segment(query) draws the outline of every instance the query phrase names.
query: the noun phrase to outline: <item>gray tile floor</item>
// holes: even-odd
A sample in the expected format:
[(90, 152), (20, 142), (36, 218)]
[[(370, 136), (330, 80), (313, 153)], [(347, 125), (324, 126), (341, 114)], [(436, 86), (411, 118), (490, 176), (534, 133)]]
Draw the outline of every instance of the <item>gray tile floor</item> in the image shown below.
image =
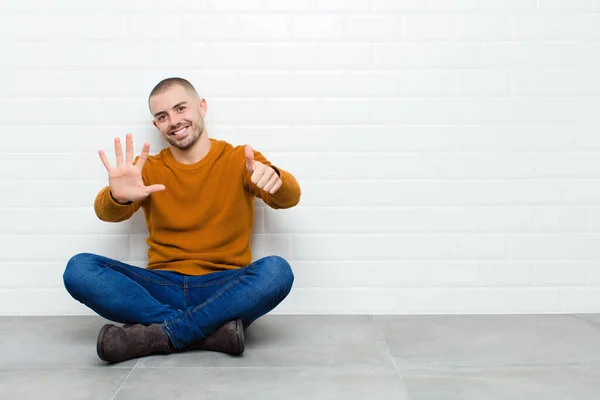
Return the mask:
[(512, 399), (600, 399), (600, 315), (405, 316), (333, 315), (319, 316), (273, 315), (260, 318), (246, 332), (246, 352), (240, 357), (201, 351), (144, 358), (110, 366), (97, 359), (94, 342), (98, 331), (105, 321), (98, 317), (0, 317), (0, 399), (117, 399), (217, 399), (221, 400), (260, 399), (393, 399), (397, 400)]

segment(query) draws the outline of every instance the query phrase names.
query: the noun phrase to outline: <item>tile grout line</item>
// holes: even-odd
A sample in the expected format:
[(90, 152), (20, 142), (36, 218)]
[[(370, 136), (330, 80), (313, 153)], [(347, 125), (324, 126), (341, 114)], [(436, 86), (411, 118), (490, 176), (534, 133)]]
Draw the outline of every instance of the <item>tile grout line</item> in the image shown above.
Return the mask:
[(375, 316), (371, 314), (371, 318), (372, 322), (375, 326), (380, 337), (382, 339), (389, 357), (400, 380), (402, 384), (406, 391), (407, 397), (408, 395), (407, 399), (410, 400), (411, 396), (405, 383), (401, 375), (393, 357), (390, 350), (384, 335), (383, 334), (379, 326), (375, 320)]
[(136, 363), (131, 370), (119, 387), (115, 393), (111, 398), (110, 400), (114, 400), (118, 393), (122, 388), (125, 383), (134, 371), (138, 365), (140, 363), (141, 359), (138, 359)]

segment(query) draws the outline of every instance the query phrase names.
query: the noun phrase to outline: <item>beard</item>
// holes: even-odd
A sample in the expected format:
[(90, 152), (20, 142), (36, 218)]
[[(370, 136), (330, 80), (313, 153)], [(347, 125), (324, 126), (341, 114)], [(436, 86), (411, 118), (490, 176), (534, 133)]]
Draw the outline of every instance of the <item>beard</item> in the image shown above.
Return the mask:
[(181, 150), (186, 150), (192, 147), (197, 141), (201, 136), (204, 131), (204, 124), (202, 121), (198, 123), (194, 123), (190, 121), (184, 121), (176, 126), (168, 128), (170, 133), (184, 126), (188, 126), (188, 131), (185, 137), (178, 139), (173, 138), (170, 134), (165, 135), (166, 141), (171, 145)]

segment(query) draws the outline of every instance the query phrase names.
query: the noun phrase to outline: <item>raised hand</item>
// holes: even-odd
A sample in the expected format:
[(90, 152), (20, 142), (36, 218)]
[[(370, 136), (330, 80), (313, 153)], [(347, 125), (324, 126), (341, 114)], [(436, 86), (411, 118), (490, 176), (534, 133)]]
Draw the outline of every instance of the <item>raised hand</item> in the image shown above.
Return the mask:
[(276, 193), (282, 185), (282, 181), (274, 169), (258, 161), (254, 160), (254, 152), (250, 146), (245, 147), (246, 166), (247, 170), (251, 175), (251, 181), (261, 189), (271, 194)]
[(124, 161), (121, 143), (119, 138), (115, 138), (114, 143), (117, 163), (116, 167), (111, 166), (104, 152), (100, 150), (99, 155), (109, 174), (109, 180), (110, 190), (113, 197), (117, 202), (122, 203), (137, 201), (145, 198), (155, 192), (165, 190), (165, 186), (160, 184), (145, 186), (142, 177), (142, 168), (148, 157), (150, 146), (147, 142), (144, 145), (142, 151), (136, 164), (133, 164), (133, 140), (131, 134), (126, 134), (126, 156)]

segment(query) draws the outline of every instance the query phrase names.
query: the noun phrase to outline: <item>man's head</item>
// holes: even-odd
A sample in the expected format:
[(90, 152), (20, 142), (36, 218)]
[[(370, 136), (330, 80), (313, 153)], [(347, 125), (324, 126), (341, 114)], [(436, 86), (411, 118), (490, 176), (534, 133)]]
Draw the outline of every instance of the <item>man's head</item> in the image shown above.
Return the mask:
[(204, 131), (204, 118), (206, 114), (206, 101), (200, 97), (191, 83), (183, 78), (167, 78), (158, 83), (151, 92), (148, 99), (150, 111), (153, 116), (153, 123), (171, 145), (183, 150), (189, 149), (200, 137)]

